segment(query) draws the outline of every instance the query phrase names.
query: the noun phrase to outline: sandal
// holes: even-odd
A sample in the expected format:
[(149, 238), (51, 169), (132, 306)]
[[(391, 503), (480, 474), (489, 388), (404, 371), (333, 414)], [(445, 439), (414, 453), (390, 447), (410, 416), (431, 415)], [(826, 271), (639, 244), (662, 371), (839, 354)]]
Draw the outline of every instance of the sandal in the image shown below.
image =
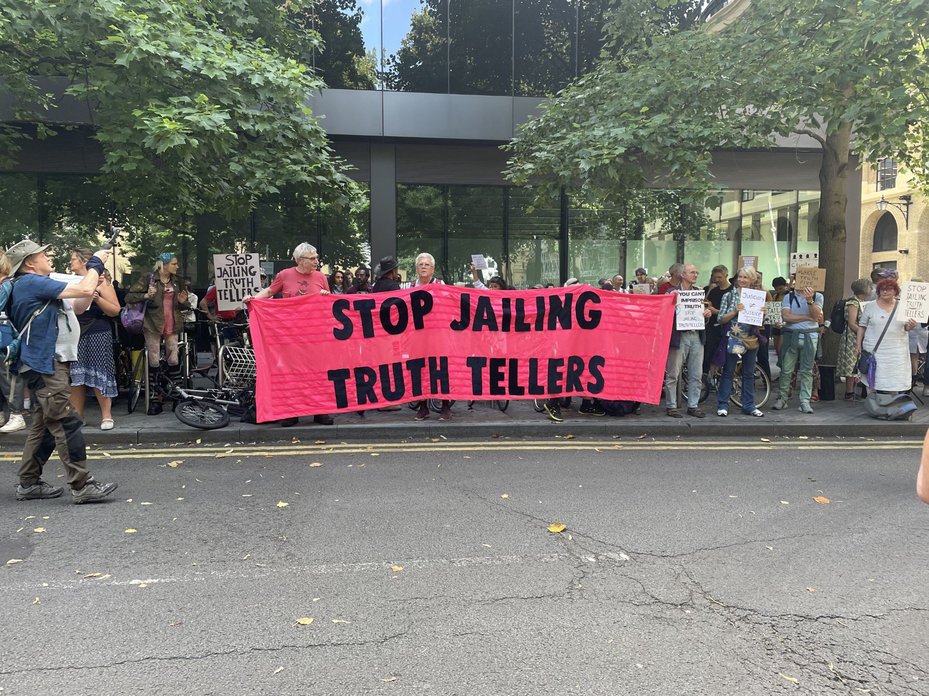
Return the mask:
[(110, 418), (106, 418), (101, 421), (100, 429), (104, 431), (111, 430), (115, 427), (114, 419)]

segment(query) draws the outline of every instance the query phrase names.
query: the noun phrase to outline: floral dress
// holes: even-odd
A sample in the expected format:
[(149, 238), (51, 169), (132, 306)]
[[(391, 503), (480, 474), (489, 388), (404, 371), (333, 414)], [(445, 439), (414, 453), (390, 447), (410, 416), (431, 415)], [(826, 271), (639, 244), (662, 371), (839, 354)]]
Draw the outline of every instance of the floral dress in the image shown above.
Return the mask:
[(856, 363), (857, 363), (856, 344), (857, 336), (848, 324), (849, 311), (850, 307), (857, 306), (858, 317), (860, 318), (862, 313), (862, 303), (858, 298), (853, 296), (846, 301), (845, 308), (845, 313), (846, 327), (841, 337), (837, 363), (837, 375), (844, 377), (852, 377), (857, 374)]

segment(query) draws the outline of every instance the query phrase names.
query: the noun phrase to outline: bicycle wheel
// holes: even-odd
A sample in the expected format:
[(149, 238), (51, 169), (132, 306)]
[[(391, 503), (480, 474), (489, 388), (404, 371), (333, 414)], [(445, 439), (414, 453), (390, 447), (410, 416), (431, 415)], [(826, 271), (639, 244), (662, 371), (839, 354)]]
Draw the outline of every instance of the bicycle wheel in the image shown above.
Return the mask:
[(533, 399), (533, 409), (538, 413), (542, 413), (544, 410), (545, 399)]
[[(770, 397), (770, 380), (760, 366), (756, 364), (753, 375), (755, 387), (755, 407), (760, 408), (766, 404)], [(730, 399), (735, 406), (742, 408), (741, 392), (742, 394), (742, 367), (743, 363), (739, 362), (734, 372), (732, 383), (732, 393)]]
[(502, 412), (506, 411), (509, 405), (509, 400), (498, 400), (493, 400), (493, 405)]
[[(432, 411), (436, 413), (440, 413), (442, 408), (442, 399), (429, 399), (429, 406)], [(455, 404), (455, 400), (449, 400), (449, 406), (450, 408)]]
[(183, 424), (200, 429), (217, 429), (225, 427), (230, 421), (230, 416), (223, 406), (209, 399), (199, 399), (189, 398), (176, 403), (174, 410), (175, 415)]

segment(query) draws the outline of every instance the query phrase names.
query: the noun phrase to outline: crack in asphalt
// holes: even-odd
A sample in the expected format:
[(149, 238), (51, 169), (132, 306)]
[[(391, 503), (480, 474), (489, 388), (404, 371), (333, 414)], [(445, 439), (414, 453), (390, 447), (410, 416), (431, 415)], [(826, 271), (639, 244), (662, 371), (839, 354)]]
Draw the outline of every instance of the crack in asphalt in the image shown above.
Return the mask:
[(0, 676), (11, 676), (38, 673), (48, 673), (115, 668), (152, 662), (197, 661), (230, 656), (245, 656), (256, 653), (270, 653), (293, 650), (324, 648), (345, 648), (375, 646), (382, 646), (392, 641), (404, 638), (409, 634), (409, 628), (380, 638), (360, 641), (330, 641), (318, 643), (298, 644), (285, 644), (277, 646), (265, 647), (254, 646), (249, 648), (207, 652), (195, 655), (175, 655), (161, 656), (153, 655), (104, 663), (79, 665), (35, 666), (27, 668), (11, 670), (0, 670)]

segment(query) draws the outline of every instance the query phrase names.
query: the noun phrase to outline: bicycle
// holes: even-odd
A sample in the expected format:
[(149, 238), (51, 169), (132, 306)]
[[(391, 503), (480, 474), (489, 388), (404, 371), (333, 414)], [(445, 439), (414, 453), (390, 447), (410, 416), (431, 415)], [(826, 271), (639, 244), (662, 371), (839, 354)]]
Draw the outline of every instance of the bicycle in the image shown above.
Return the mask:
[[(502, 412), (506, 411), (509, 405), (509, 400), (499, 399), (494, 399), (489, 401), (492, 407)], [(474, 405), (479, 402), (476, 400), (470, 400), (468, 403), (468, 410), (473, 410)]]

